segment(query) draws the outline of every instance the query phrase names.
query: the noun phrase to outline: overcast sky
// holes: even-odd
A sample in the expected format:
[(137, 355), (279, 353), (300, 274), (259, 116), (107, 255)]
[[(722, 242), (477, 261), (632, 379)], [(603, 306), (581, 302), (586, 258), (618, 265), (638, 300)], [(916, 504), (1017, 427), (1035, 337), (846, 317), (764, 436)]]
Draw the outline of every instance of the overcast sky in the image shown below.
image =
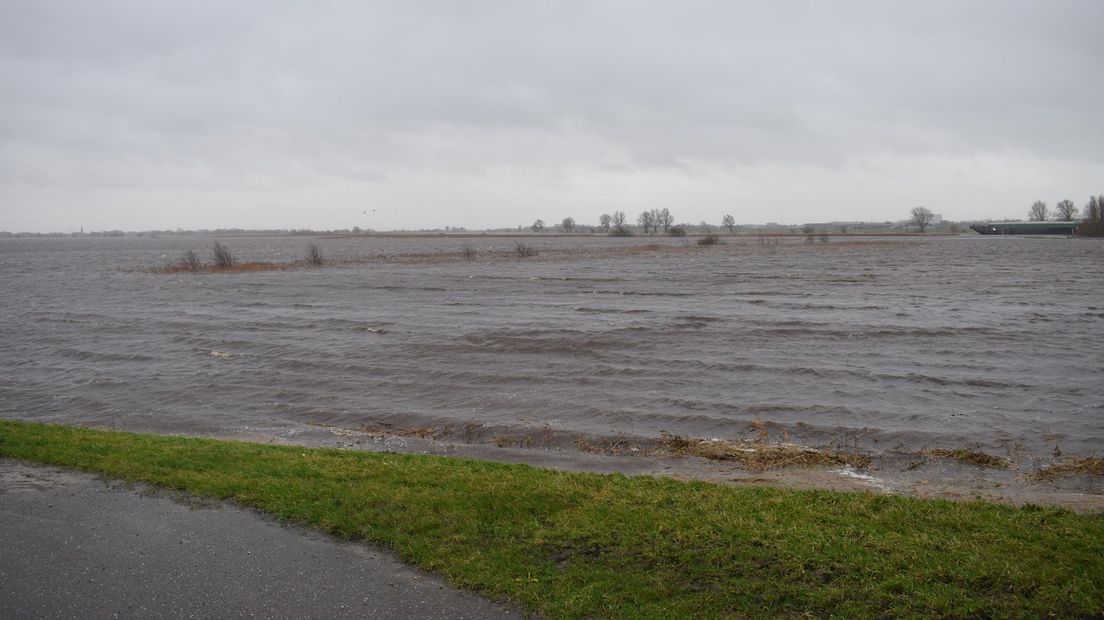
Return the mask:
[(594, 224), (601, 213), (669, 207), (678, 221), (718, 223), (729, 212), (739, 223), (902, 220), (919, 204), (950, 219), (1025, 217), (1031, 202), (1071, 199), (1079, 206), (1104, 190), (1104, 6), (1102, 0), (880, 1), (443, 1), (439, 2), (0, 0), (0, 231), (198, 228), (338, 228), (507, 227), (568, 217)]

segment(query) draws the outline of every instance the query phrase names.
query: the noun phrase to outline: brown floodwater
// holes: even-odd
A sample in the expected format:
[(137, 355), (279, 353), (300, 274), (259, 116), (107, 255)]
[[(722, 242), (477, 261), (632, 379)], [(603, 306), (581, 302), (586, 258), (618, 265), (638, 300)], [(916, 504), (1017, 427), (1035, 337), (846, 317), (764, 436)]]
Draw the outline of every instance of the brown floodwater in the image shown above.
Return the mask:
[[(528, 259), (513, 256), (513, 237), (315, 238), (325, 257), (340, 263), (326, 268), (238, 273), (156, 273), (144, 269), (176, 262), (189, 247), (206, 260), (212, 238), (0, 239), (0, 417), (148, 431), (206, 435), (294, 437), (305, 429), (411, 429), (456, 443), (509, 445), (562, 450), (609, 440), (646, 443), (667, 434), (731, 440), (764, 439), (879, 456), (965, 448), (1011, 459), (1021, 471), (1056, 457), (1099, 455), (1104, 437), (1104, 243), (1086, 239), (980, 237), (830, 239), (827, 243), (742, 237), (711, 248), (674, 238), (539, 237), (523, 240), (541, 253)], [(220, 238), (240, 260), (288, 262), (303, 259), (310, 239), (299, 237)], [(472, 261), (463, 257), (465, 244), (478, 254)]]

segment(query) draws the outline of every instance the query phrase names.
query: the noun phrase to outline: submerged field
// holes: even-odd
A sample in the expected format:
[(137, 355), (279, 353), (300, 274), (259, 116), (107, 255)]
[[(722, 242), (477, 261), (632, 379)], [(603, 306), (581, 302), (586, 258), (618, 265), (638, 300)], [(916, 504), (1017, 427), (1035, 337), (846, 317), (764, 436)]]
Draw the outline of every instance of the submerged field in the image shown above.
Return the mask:
[(605, 618), (836, 615), (851, 617), (944, 616), (1095, 616), (1104, 612), (1104, 519), (1055, 509), (913, 499), (869, 494), (726, 487), (653, 478), (556, 472), (524, 466), (419, 455), (314, 449), (108, 432), (0, 421), (0, 455), (68, 466), (254, 506), (286, 520), (308, 524), (336, 535), (390, 546), (404, 559), (447, 576), (455, 584), (516, 602), (528, 610), (559, 618)]
[[(1104, 392), (1097, 377), (1104, 361), (1104, 278), (1098, 277), (1104, 246), (1092, 240), (961, 237), (869, 239), (833, 236), (826, 243), (745, 236), (707, 247), (674, 238), (500, 237), (221, 238), (240, 262), (297, 268), (159, 273), (191, 248), (206, 261), (212, 238), (0, 239), (0, 332), (0, 417), (147, 431), (319, 443), (318, 434), (353, 446), (352, 438), (391, 436), (410, 440), (386, 448), (424, 450), (528, 453), (535, 462), (550, 454), (682, 457), (684, 462), (720, 454), (733, 459), (709, 461), (741, 470), (746, 446), (794, 444), (827, 456), (808, 457), (840, 478), (894, 491), (959, 476), (974, 490), (1012, 484), (1029, 490), (1018, 499), (1033, 501), (1034, 488), (1100, 494), (1100, 481), (1081, 465), (1104, 445)], [(331, 267), (301, 268), (310, 242), (316, 242)], [(1042, 467), (1072, 462), (1074, 476), (1031, 478)], [(514, 251), (519, 238), (537, 253), (524, 258)]]

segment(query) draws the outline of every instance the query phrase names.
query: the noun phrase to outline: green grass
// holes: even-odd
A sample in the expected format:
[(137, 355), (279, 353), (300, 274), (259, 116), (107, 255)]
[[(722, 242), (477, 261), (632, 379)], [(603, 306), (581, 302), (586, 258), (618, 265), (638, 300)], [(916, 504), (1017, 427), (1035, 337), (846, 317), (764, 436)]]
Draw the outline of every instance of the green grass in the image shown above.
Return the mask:
[(67, 466), (236, 502), (343, 537), (386, 545), (410, 562), (447, 576), (454, 584), (518, 602), (525, 609), (552, 617), (684, 618), (689, 617), (834, 615), (843, 617), (960, 616), (1099, 616), (1104, 613), (1104, 518), (1056, 509), (926, 500), (856, 493), (743, 488), (643, 477), (554, 472), (533, 467), (420, 455), (357, 452), (133, 434), (0, 420), (0, 455)]

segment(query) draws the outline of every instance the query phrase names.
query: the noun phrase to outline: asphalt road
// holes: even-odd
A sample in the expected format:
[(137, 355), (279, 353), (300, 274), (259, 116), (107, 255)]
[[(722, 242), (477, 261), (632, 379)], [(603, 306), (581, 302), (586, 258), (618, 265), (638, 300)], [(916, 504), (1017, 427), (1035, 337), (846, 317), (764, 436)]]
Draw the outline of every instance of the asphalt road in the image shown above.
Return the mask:
[(342, 542), (304, 528), (282, 525), (260, 514), (225, 503), (199, 500), (173, 493), (142, 488), (135, 489), (82, 473), (0, 458), (0, 618), (110, 618), (121, 617), (196, 618), (522, 618), (520, 613), (470, 593), (453, 590), (441, 579), (405, 565), (386, 552), (362, 544)]

